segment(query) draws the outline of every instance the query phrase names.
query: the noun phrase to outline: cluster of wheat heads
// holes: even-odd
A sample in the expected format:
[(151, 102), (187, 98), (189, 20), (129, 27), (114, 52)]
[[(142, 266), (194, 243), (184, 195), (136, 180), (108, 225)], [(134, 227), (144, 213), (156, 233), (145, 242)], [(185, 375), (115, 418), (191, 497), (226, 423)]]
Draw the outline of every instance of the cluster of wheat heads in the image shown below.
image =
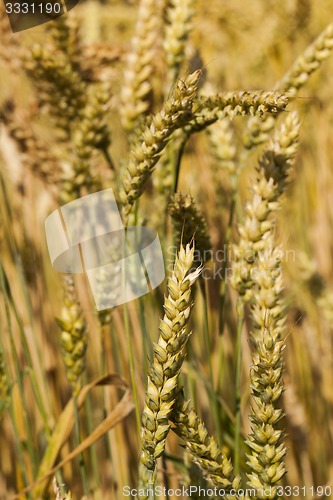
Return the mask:
[[(180, 497), (176, 488), (192, 489), (192, 498), (199, 497), (199, 487), (212, 497), (241, 498), (280, 498), (283, 486), (298, 487), (305, 497), (328, 495), (333, 472), (332, 439), (332, 297), (327, 260), (311, 258), (311, 237), (299, 213), (311, 224), (310, 212), (319, 207), (317, 225), (325, 218), (322, 199), (333, 183), (324, 166), (329, 160), (329, 135), (322, 122), (333, 117), (325, 69), (320, 67), (333, 48), (333, 27), (314, 5), (309, 13), (300, 1), (285, 10), (263, 4), (249, 10), (240, 0), (230, 6), (191, 0), (140, 0), (139, 5), (117, 1), (103, 3), (83, 2), (71, 13), (28, 35), (12, 35), (5, 14), (0, 10), (0, 65), (7, 69), (0, 85), (1, 210), (0, 243), (0, 427), (0, 498), (121, 498), (132, 489), (143, 498), (153, 499), (159, 486), (167, 489), (166, 498)], [(50, 267), (43, 232), (44, 219), (55, 207), (109, 187), (114, 190), (124, 225), (150, 225), (157, 229), (164, 255), (166, 282), (153, 292), (131, 303), (97, 312), (84, 276), (58, 275)], [(109, 296), (116, 292), (101, 268), (101, 290)], [(316, 167), (309, 159), (318, 161), (319, 199), (311, 192)], [(319, 148), (313, 140), (315, 123), (325, 133)], [(244, 56), (244, 37), (253, 41), (252, 58)], [(297, 255), (291, 264), (285, 257), (291, 243)], [(321, 245), (333, 248), (324, 226)], [(305, 99), (307, 89), (316, 90), (316, 99)], [(256, 22), (263, 28), (258, 36)]]

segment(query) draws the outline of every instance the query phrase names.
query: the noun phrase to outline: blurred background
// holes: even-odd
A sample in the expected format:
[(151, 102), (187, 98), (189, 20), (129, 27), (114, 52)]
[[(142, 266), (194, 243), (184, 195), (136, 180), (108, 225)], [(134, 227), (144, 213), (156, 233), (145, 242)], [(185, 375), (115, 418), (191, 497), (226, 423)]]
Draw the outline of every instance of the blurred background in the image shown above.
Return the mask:
[[(61, 276), (51, 268), (45, 241), (44, 222), (49, 213), (67, 200), (62, 182), (75, 160), (72, 136), (62, 136), (53, 115), (58, 95), (43, 97), (52, 86), (41, 88), (42, 77), (31, 54), (52, 43), (55, 21), (13, 35), (1, 4), (0, 17), (0, 239), (1, 260), (0, 347), (2, 354), (0, 390), (0, 499), (6, 500), (42, 473), (46, 473), (76, 446), (73, 415), (68, 416), (70, 430), (51, 440), (54, 456), (44, 459), (51, 436), (72, 393), (66, 374), (60, 342), (61, 329), (56, 322), (64, 304)], [(333, 56), (326, 59), (286, 110), (297, 109), (301, 120), (300, 144), (283, 208), (278, 215), (276, 238), (284, 251), (284, 279), (288, 313), (285, 389), (282, 402), (286, 415), (287, 471), (285, 484), (316, 488), (306, 492), (307, 499), (321, 495), (316, 486), (333, 485), (333, 105)], [(227, 1), (194, 2), (195, 12), (180, 77), (197, 68), (203, 68), (202, 86), (213, 91), (271, 89), (296, 59), (333, 19), (333, 0)], [(63, 50), (80, 62), (82, 82), (93, 92), (102, 85), (108, 96), (105, 118), (111, 139), (107, 155), (100, 152), (89, 159), (91, 171), (99, 178), (94, 187), (111, 187), (116, 191), (131, 148), (121, 121), (124, 72), (138, 13), (138, 1), (81, 1), (69, 15), (72, 38), (67, 36), (65, 49), (58, 38), (55, 60)], [(84, 276), (76, 276), (76, 289), (87, 326), (88, 344), (83, 381), (84, 385), (107, 373), (118, 373), (130, 385), (129, 354), (125, 328), (130, 330), (139, 403), (142, 410), (150, 345), (157, 337), (164, 285), (138, 303), (129, 303), (129, 326), (121, 306), (101, 320), (96, 311)], [(202, 333), (204, 319), (202, 294), (196, 293), (192, 321), (191, 347), (182, 377), (197, 410), (212, 433), (216, 432), (209, 405), (209, 387), (216, 386), (221, 407), (221, 445), (228, 455), (232, 453), (233, 411), (235, 384), (235, 293), (228, 289), (225, 328), (219, 333), (219, 278), (207, 282), (211, 358), (209, 363)], [(229, 170), (216, 167), (218, 161), (207, 133), (193, 135), (185, 148), (178, 189), (193, 196), (207, 221), (213, 252), (223, 248), (230, 207), (231, 185)], [(84, 453), (92, 498), (121, 499), (123, 485), (136, 485), (139, 451), (134, 412), (129, 410), (114, 427), (92, 442)], [(106, 385), (92, 389), (80, 410), (81, 439), (86, 438), (121, 401), (122, 389)], [(186, 462), (177, 437), (169, 435), (166, 455), (158, 466), (160, 483), (174, 485), (189, 477), (199, 482), (196, 470)], [(157, 229), (167, 253), (170, 246), (171, 223), (168, 216), (157, 217), (160, 201), (156, 185), (151, 182), (140, 206), (142, 218)], [(165, 56), (161, 40), (157, 40), (148, 111), (158, 111), (170, 89), (165, 89)], [(249, 433), (249, 377), (251, 357), (247, 334), (251, 323), (246, 322), (243, 335), (242, 432)], [(251, 150), (241, 171), (237, 205), (245, 207), (262, 147)], [(63, 466), (61, 477), (76, 499), (84, 494), (77, 457)], [(240, 158), (246, 117), (233, 121), (234, 144)], [(30, 498), (54, 498), (51, 485), (44, 481), (40, 490)], [(223, 367), (218, 349), (223, 336)], [(116, 173), (110, 168), (110, 157), (118, 169)], [(236, 221), (231, 232), (237, 242)], [(48, 82), (52, 82), (52, 64)], [(161, 5), (166, 12), (168, 1)], [(213, 378), (208, 370), (211, 362)]]

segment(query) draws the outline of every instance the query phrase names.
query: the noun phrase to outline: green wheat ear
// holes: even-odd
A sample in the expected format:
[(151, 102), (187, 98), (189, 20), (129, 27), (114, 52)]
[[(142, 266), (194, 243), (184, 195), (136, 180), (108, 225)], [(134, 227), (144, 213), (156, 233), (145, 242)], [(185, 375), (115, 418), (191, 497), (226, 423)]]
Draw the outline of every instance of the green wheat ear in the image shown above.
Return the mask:
[(240, 485), (240, 478), (234, 476), (232, 463), (221, 451), (214, 437), (210, 436), (203, 422), (198, 416), (195, 411), (191, 406), (189, 401), (185, 401), (183, 394), (180, 392), (170, 418), (174, 425), (173, 430), (184, 441), (186, 448), (192, 460), (202, 471), (204, 476), (211, 485), (220, 488), (227, 490), (233, 488), (237, 489)]
[(70, 275), (66, 275), (64, 279), (64, 305), (61, 311), (60, 317), (56, 318), (58, 324), (61, 329), (61, 349), (63, 360), (65, 365), (67, 378), (73, 389), (73, 394), (77, 395), (81, 387), (81, 377), (86, 367), (86, 362), (85, 357), (87, 346), (87, 327), (82, 310), (78, 302), (73, 279)]
[(191, 288), (201, 272), (200, 268), (191, 272), (193, 263), (194, 247), (187, 246), (181, 246), (175, 261), (173, 272), (167, 282), (168, 294), (165, 298), (164, 305), (165, 314), (159, 326), (160, 335), (158, 341), (154, 346), (154, 359), (149, 371), (144, 410), (142, 418), (142, 444), (141, 461), (149, 473), (152, 479), (156, 473), (156, 461), (164, 451), (166, 438), (170, 429), (169, 418), (176, 400), (178, 391), (178, 377), (185, 356), (184, 349), (191, 334), (186, 330), (192, 305), (191, 296)]

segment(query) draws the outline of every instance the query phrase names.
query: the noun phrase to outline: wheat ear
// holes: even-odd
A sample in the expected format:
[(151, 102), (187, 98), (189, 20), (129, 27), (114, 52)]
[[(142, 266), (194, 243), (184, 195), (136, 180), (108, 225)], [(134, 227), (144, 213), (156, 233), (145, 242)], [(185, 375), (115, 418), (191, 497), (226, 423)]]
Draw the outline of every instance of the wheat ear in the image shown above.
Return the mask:
[(294, 112), (287, 116), (286, 120), (277, 131), (272, 142), (259, 163), (257, 179), (252, 188), (253, 193), (252, 198), (246, 205), (244, 222), (239, 227), (240, 239), (238, 245), (234, 246), (235, 256), (233, 263), (233, 275), (231, 279), (232, 286), (237, 289), (240, 295), (246, 300), (250, 299), (252, 294), (251, 289), (253, 285), (252, 270), (259, 251), (265, 249), (267, 244), (266, 237), (274, 225), (274, 221), (270, 219), (270, 214), (281, 207), (281, 196), (285, 190), (290, 168), (294, 160), (298, 144), (299, 122), (297, 113)]
[(171, 216), (174, 228), (174, 241), (177, 247), (178, 248), (181, 243), (186, 244), (194, 240), (196, 249), (199, 253), (201, 258), (196, 260), (206, 261), (211, 245), (207, 224), (203, 215), (197, 206), (192, 196), (188, 194), (176, 193), (171, 199), (168, 207), (168, 211)]
[(142, 139), (133, 149), (127, 170), (122, 183), (123, 187), (120, 196), (123, 220), (127, 224), (129, 214), (135, 201), (141, 196), (161, 154), (175, 131), (182, 128), (188, 136), (194, 132), (202, 130), (223, 117), (234, 117), (240, 115), (261, 115), (266, 112), (275, 112), (286, 108), (287, 100), (282, 94), (271, 92), (241, 92), (221, 94), (211, 97), (202, 97), (196, 100), (197, 89), (200, 71), (196, 71), (183, 81), (178, 81), (176, 88), (170, 98), (164, 105), (161, 112), (153, 117), (151, 123), (142, 134)]
[(64, 306), (62, 309), (60, 317), (56, 319), (61, 329), (61, 341), (62, 355), (66, 369), (66, 373), (68, 380), (72, 386), (74, 395), (78, 393), (80, 389), (80, 378), (86, 368), (85, 357), (87, 346), (87, 326), (83, 316), (82, 310), (79, 304), (75, 290), (73, 278), (69, 275), (65, 275), (64, 280)]
[(274, 240), (271, 231), (266, 242), (266, 250), (259, 252), (255, 283), (254, 304), (252, 308), (252, 314), (254, 326), (252, 334), (254, 347), (253, 352), (253, 364), (251, 372), (251, 384), (252, 394), (251, 415), (252, 431), (247, 442), (251, 450), (247, 455), (248, 462), (251, 472), (248, 476), (249, 480), (248, 485), (257, 489), (258, 498), (268, 498), (266, 491), (271, 491), (269, 498), (274, 499), (278, 498), (276, 487), (285, 472), (284, 458), (286, 451), (283, 441), (284, 432), (277, 427), (283, 415), (283, 411), (278, 407), (278, 402), (283, 390), (283, 382), (282, 377), (284, 368), (283, 353), (285, 343), (282, 336), (285, 322), (284, 307), (282, 296), (283, 287), (282, 280), (282, 272), (279, 248), (274, 247)]
[(161, 456), (164, 450), (166, 438), (170, 428), (169, 419), (178, 391), (177, 386), (179, 373), (184, 359), (184, 348), (190, 335), (187, 330), (187, 326), (192, 305), (191, 298), (191, 287), (200, 274), (200, 269), (191, 272), (194, 254), (194, 247), (187, 246), (181, 247), (177, 256), (172, 274), (167, 283), (168, 294), (165, 298), (164, 306), (165, 314), (159, 328), (160, 334), (158, 341), (154, 346), (154, 358), (149, 373), (142, 422), (142, 444), (141, 461), (150, 474), (151, 479), (156, 472), (156, 459)]
[(210, 436), (204, 424), (190, 405), (190, 401), (185, 401), (183, 394), (179, 393), (175, 406), (170, 418), (174, 425), (172, 429), (177, 435), (183, 439), (187, 450), (193, 461), (202, 471), (204, 476), (211, 485), (222, 489), (238, 488), (240, 483), (240, 478), (234, 477), (231, 460), (226, 457), (219, 448), (214, 438)]
[(149, 95), (152, 89), (150, 80), (154, 70), (154, 60), (156, 57), (156, 46), (161, 22), (162, 6), (160, 0), (141, 0), (140, 3), (137, 23), (129, 54), (128, 53), (127, 62), (124, 75), (124, 82), (121, 93), (122, 105), (122, 123), (126, 131), (130, 132), (137, 126), (140, 119), (147, 112), (149, 105)]
[(168, 67), (168, 75), (167, 79), (169, 88), (174, 83), (179, 74), (180, 69), (185, 57), (186, 42), (192, 29), (193, 22), (192, 21), (195, 11), (195, 6), (196, 0), (171, 0), (167, 13), (167, 17), (169, 22), (166, 27), (164, 41), (163, 45)]

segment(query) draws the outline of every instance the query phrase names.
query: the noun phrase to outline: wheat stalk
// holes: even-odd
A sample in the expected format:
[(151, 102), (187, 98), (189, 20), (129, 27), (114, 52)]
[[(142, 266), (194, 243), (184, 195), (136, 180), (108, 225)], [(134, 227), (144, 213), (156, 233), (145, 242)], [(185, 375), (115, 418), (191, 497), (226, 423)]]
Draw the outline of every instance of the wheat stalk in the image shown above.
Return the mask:
[(0, 349), (0, 420), (4, 411), (4, 410), (8, 408), (10, 404), (10, 386), (8, 377), (7, 366), (6, 368), (4, 353)]

